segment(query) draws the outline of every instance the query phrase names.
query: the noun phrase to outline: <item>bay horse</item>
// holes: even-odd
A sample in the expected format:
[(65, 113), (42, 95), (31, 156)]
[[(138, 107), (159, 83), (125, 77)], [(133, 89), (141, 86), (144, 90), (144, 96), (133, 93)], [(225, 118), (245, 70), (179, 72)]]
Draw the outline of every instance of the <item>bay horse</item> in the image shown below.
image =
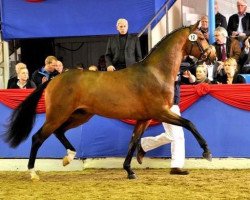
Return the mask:
[(57, 76), (53, 79), (44, 83), (36, 89), (15, 109), (10, 118), (9, 124), (5, 134), (5, 141), (9, 143), (11, 147), (16, 147), (27, 138), (32, 129), (36, 114), (36, 107), (41, 96), (45, 90), (46, 119), (44, 124), (32, 137), (32, 143), (28, 165), (32, 180), (39, 180), (34, 167), (38, 150), (45, 140), (53, 133), (65, 147), (68, 153), (63, 160), (63, 165), (67, 165), (74, 158), (76, 151), (65, 136), (66, 131), (87, 122), (94, 115), (98, 115), (110, 118), (123, 119), (134, 119), (136, 122), (123, 167), (127, 172), (129, 179), (135, 179), (136, 175), (132, 170), (130, 165), (134, 152), (140, 141), (141, 136), (150, 123), (151, 119), (176, 125), (181, 126), (191, 131), (194, 136), (203, 150), (203, 157), (209, 160), (213, 159), (211, 153), (205, 140), (190, 121), (181, 117), (169, 110), (173, 103), (174, 91), (174, 85), (179, 69), (182, 60), (185, 55), (192, 55), (198, 58), (209, 59), (214, 60), (216, 55), (214, 48), (211, 48), (204, 37), (200, 35), (193, 34), (198, 27), (199, 21), (196, 24), (188, 27), (183, 27), (164, 37), (143, 60), (128, 67), (122, 70), (113, 72), (100, 72), (84, 71), (77, 69), (72, 69)]

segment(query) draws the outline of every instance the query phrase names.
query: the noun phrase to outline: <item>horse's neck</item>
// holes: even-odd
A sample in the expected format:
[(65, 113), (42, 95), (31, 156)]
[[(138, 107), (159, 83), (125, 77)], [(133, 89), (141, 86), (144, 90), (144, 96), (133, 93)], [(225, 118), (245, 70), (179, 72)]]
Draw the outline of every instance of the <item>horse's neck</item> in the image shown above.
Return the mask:
[(177, 74), (178, 74), (181, 62), (183, 58), (184, 54), (184, 47), (186, 40), (181, 34), (174, 34), (161, 44), (155, 50), (149, 58), (148, 61), (150, 68), (158, 68), (153, 70), (156, 71), (160, 71), (158, 72), (165, 74), (168, 78), (170, 73), (174, 79)]

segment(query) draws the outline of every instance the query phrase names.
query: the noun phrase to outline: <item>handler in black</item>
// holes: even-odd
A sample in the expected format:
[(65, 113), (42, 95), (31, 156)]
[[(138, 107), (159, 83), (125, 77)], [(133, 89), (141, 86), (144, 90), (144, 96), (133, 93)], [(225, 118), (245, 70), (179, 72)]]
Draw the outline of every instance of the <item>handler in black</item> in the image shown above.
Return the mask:
[(119, 19), (117, 22), (117, 29), (119, 33), (118, 35), (109, 38), (107, 45), (105, 56), (107, 71), (111, 71), (118, 70), (122, 69), (139, 61), (142, 59), (142, 55), (141, 51), (140, 42), (138, 37), (130, 34), (128, 34), (128, 21), (125, 19)]

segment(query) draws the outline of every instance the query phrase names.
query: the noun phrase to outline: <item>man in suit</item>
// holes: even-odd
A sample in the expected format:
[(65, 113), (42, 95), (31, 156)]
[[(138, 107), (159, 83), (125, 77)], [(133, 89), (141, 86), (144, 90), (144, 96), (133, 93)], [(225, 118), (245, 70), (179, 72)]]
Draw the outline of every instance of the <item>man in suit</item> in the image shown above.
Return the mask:
[(239, 63), (240, 68), (239, 73), (248, 74), (250, 73), (250, 35), (244, 42), (244, 47), (241, 53), (240, 58), (238, 63)]
[(142, 55), (141, 50), (139, 39), (137, 36), (135, 36), (128, 34), (128, 21), (125, 19), (119, 19), (116, 26), (119, 33), (118, 35), (109, 38), (107, 45), (105, 56), (107, 71), (111, 71), (123, 69), (130, 65), (134, 64), (134, 63), (139, 61), (142, 59)]
[(214, 10), (215, 8), (215, 26), (216, 28), (220, 26), (225, 28), (226, 30), (227, 28), (227, 24), (226, 17), (219, 12), (219, 10), (218, 1), (215, 1)]
[(228, 58), (234, 58), (238, 63), (241, 53), (240, 42), (237, 40), (233, 38), (229, 38), (228, 35), (227, 31), (223, 27), (219, 27), (215, 29), (214, 34), (215, 38), (215, 42), (213, 45), (215, 46), (217, 57), (217, 62), (214, 66), (213, 73), (214, 81), (216, 81), (220, 82), (225, 81), (226, 75), (224, 72), (223, 66), (223, 62)]
[(246, 12), (247, 8), (247, 4), (246, 0), (237, 0), (237, 5), (238, 13), (231, 16), (230, 16), (228, 23), (228, 27), (227, 29), (229, 36), (236, 37), (238, 37), (241, 42), (246, 36), (250, 35), (250, 13), (248, 13)]

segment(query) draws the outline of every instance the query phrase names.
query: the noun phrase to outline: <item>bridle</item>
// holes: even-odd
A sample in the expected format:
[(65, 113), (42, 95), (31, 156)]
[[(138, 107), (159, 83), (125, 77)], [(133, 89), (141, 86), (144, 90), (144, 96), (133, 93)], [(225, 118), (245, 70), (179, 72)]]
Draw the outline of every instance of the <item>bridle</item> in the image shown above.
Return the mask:
[(195, 41), (191, 41), (190, 40), (191, 44), (190, 50), (189, 50), (187, 55), (191, 55), (193, 48), (195, 45), (198, 46), (198, 47), (200, 51), (200, 56), (199, 56), (197, 61), (196, 62), (196, 63), (200, 62), (204, 62), (208, 60), (211, 62), (210, 56), (211, 52), (211, 49), (214, 47), (211, 45), (209, 45), (205, 50), (202, 46), (198, 39)]

